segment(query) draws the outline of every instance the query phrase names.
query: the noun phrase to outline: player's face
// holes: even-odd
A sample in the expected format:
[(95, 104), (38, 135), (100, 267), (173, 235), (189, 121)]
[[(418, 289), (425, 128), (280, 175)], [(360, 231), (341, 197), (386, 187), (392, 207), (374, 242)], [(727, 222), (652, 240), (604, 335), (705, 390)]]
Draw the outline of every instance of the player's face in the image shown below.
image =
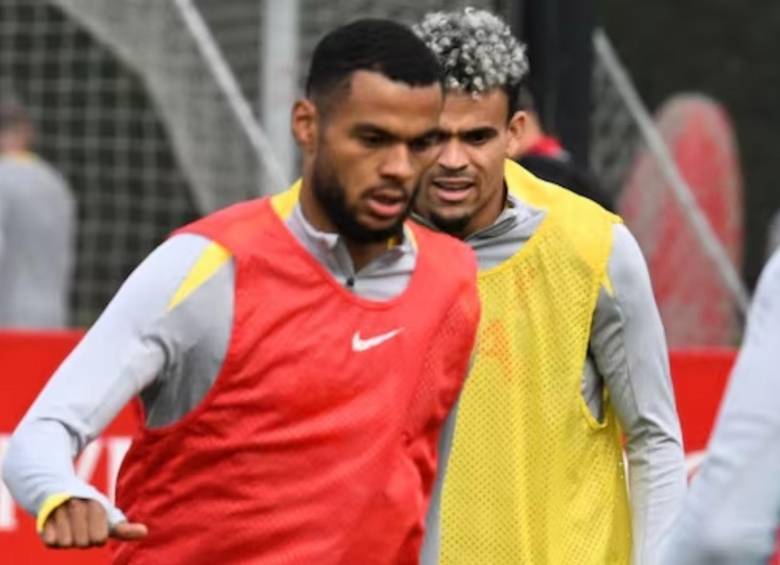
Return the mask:
[(479, 95), (457, 92), (447, 92), (440, 120), (440, 127), (443, 147), (435, 164), (423, 176), (421, 189), (415, 203), (415, 210), (443, 231), (463, 237), (492, 224), (504, 206), (504, 160), (512, 149), (517, 133), (514, 122), (509, 122), (507, 94), (501, 89), (494, 89)]
[(356, 242), (372, 242), (381, 241), (399, 232), (411, 206), (422, 172), (432, 164), (438, 153), (438, 122), (443, 96), (440, 86), (413, 87), (392, 81), (377, 73), (360, 71), (353, 75), (350, 88), (344, 99), (335, 101), (324, 120), (320, 122), (319, 140), (313, 162), (312, 187), (314, 195), (330, 221), (339, 232)]

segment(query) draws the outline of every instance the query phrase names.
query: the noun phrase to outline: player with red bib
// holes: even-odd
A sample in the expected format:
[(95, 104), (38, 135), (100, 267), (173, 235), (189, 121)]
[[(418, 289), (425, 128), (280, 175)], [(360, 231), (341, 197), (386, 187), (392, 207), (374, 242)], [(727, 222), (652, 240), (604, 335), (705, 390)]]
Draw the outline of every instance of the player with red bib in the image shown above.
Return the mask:
[[(467, 372), (479, 318), (475, 260), (467, 245), (405, 221), (422, 172), (436, 159), (443, 92), (436, 58), (408, 28), (386, 20), (360, 20), (327, 34), (314, 53), (305, 97), (292, 108), (292, 128), (303, 155), (303, 179), (282, 195), (234, 205), (179, 230), (136, 270), (80, 345), (63, 364), (21, 423), (10, 444), (4, 478), (16, 498), (37, 517), (44, 543), (57, 547), (88, 547), (116, 537), (115, 564), (190, 563), (417, 564), (424, 539), (426, 512), (436, 479), (440, 434)], [(146, 424), (131, 446), (119, 475), (116, 506), (75, 476), (71, 459), (136, 394), (142, 401)]]

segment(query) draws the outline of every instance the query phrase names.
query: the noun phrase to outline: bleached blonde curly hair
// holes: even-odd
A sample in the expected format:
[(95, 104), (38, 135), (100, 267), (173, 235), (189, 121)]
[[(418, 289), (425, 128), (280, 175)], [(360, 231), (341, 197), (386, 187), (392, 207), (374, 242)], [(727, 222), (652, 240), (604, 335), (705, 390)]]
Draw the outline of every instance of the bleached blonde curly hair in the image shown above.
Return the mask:
[(529, 64), (525, 53), (526, 47), (516, 39), (507, 24), (499, 17), (487, 11), (468, 7), (461, 10), (449, 12), (431, 12), (412, 28), (436, 55), (443, 69), (445, 89), (476, 94), (499, 87), (511, 92), (517, 89), (529, 71)]

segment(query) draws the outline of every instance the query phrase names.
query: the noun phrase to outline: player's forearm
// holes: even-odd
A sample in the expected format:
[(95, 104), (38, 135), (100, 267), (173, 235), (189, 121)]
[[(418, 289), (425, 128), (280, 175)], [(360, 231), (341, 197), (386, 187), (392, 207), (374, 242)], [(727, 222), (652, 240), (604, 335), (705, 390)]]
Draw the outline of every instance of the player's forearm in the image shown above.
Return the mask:
[(7, 450), (3, 471), (3, 479), (12, 495), (24, 509), (36, 517), (46, 501), (58, 495), (99, 500), (109, 511), (111, 523), (122, 520), (122, 514), (111, 506), (104, 496), (77, 476), (73, 466), (72, 454), (72, 437), (61, 423), (53, 420), (39, 419), (27, 420), (16, 430), (11, 439)]
[[(651, 375), (629, 370), (624, 373), (629, 379), (622, 394), (624, 402), (616, 402), (616, 408), (627, 438), (626, 449), (627, 453), (635, 565), (656, 563), (658, 546), (668, 533), (685, 494), (686, 482), (681, 434), (675, 410), (671, 386), (641, 387), (630, 381), (651, 380)], [(636, 395), (632, 401), (630, 389)], [(662, 380), (656, 375), (655, 380)]]
[[(778, 517), (780, 510), (780, 429), (776, 421), (771, 427), (766, 426), (766, 419), (748, 409), (740, 416), (722, 420), (711, 442), (707, 459), (694, 480), (684, 505), (663, 543), (660, 565), (710, 565), (716, 563), (748, 565), (767, 564), (776, 545)], [(753, 388), (754, 395), (761, 388)], [(736, 373), (732, 379), (740, 377)]]
[(127, 403), (162, 373), (170, 353), (162, 348), (156, 332), (157, 324), (166, 312), (166, 307), (193, 260), (209, 242), (181, 238), (168, 242), (152, 254), (129, 278), (92, 328), (57, 370), (27, 413), (15, 432), (5, 458), (6, 481), (13, 495), (30, 512), (36, 515), (47, 498), (56, 494), (98, 499), (101, 495), (76, 476), (72, 461), (90, 441), (97, 437)]
[(679, 442), (665, 434), (660, 434), (656, 437), (631, 438), (627, 447), (627, 452), (633, 540), (633, 561), (635, 565), (656, 564), (658, 547), (669, 532), (685, 492), (684, 474), (681, 472), (684, 462)]
[[(766, 372), (766, 362), (771, 362), (773, 354), (755, 349), (748, 345), (741, 354), (731, 378), (729, 388), (704, 464), (695, 478), (682, 510), (670, 533), (662, 564), (699, 565), (714, 563), (739, 563), (745, 565), (767, 563), (775, 544), (780, 502), (780, 413), (777, 400), (780, 396), (780, 373)], [(774, 367), (779, 365), (775, 358)]]
[[(56, 495), (95, 499), (103, 503), (112, 519), (121, 517), (101, 494), (77, 476), (72, 460), (89, 442), (100, 434), (126, 403), (150, 381), (163, 364), (163, 353), (141, 343), (129, 347), (128, 354), (115, 358), (113, 366), (101, 362), (106, 327), (95, 326), (58, 370), (37, 399), (13, 434), (5, 458), (4, 478), (13, 496), (23, 507), (34, 515), (38, 515), (45, 502)], [(127, 375), (136, 370), (147, 378)]]
[(438, 455), (437, 472), (430, 503), (426, 518), (426, 529), (420, 559), (420, 565), (437, 565), (439, 560), (441, 541), (441, 500), (444, 482), (453, 441), (458, 409), (457, 402), (451, 410), (441, 432)]
[(656, 563), (658, 547), (668, 533), (685, 494), (684, 455), (676, 419), (672, 410), (643, 410), (640, 402), (630, 407), (625, 404), (617, 407), (618, 417), (622, 421), (627, 439), (626, 447), (628, 467), (633, 540), (633, 564), (639, 565)]

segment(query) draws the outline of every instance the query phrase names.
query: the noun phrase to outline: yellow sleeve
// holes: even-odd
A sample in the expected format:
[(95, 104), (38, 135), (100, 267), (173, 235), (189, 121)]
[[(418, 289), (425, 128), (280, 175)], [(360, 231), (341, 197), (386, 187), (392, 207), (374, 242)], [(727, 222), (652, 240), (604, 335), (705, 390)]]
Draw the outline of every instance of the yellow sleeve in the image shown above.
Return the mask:
[(51, 514), (60, 506), (72, 498), (72, 495), (65, 493), (57, 493), (47, 497), (41, 506), (37, 514), (36, 521), (36, 528), (39, 533), (41, 533), (46, 522)]

